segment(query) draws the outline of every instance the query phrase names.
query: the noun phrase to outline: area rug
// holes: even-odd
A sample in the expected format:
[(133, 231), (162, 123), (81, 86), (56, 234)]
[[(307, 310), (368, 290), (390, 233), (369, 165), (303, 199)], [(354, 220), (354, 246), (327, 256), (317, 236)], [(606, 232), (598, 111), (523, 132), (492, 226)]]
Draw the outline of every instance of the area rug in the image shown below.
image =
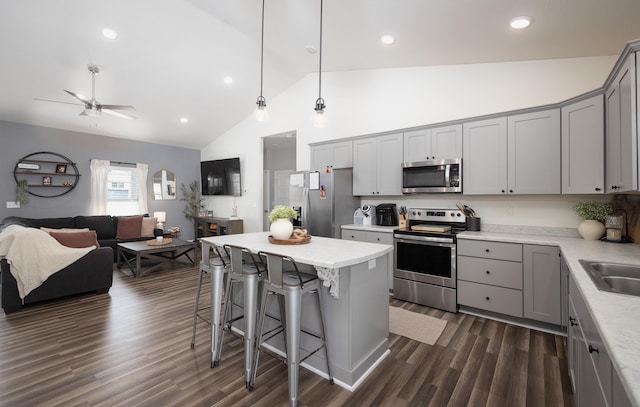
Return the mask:
[(418, 341), (431, 345), (434, 345), (442, 333), (446, 325), (446, 321), (444, 320), (406, 310), (398, 307), (389, 306), (389, 328), (390, 332), (399, 335)]

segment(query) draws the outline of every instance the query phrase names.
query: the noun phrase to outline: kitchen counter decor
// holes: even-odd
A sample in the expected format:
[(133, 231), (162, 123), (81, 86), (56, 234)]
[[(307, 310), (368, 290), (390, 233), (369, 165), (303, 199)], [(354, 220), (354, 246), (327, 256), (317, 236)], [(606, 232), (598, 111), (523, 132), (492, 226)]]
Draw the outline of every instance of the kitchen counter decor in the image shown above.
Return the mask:
[(272, 223), (270, 227), (270, 230), (274, 238), (280, 240), (288, 240), (293, 231), (293, 225), (289, 219), (297, 216), (296, 212), (294, 211), (292, 207), (281, 205), (276, 205), (269, 215), (269, 219)]
[(594, 202), (585, 202), (574, 205), (574, 209), (576, 212), (583, 220), (578, 226), (578, 231), (585, 240), (598, 240), (605, 234), (605, 225), (602, 223), (606, 216), (612, 212), (612, 208), (609, 203), (593, 201)]

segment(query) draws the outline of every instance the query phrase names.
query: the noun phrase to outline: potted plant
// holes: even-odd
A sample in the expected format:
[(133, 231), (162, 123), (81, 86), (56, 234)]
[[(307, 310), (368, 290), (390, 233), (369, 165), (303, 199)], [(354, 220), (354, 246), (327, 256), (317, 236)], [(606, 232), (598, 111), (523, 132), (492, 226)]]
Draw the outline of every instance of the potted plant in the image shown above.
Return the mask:
[(28, 183), (26, 179), (19, 179), (16, 188), (16, 202), (18, 202), (21, 206), (26, 205), (29, 201)]
[(293, 231), (293, 225), (289, 219), (297, 216), (296, 211), (291, 207), (283, 205), (276, 205), (270, 213), (269, 219), (272, 223), (270, 228), (273, 238), (280, 240), (285, 240), (289, 239)]
[(186, 218), (192, 222), (194, 230), (194, 238), (197, 238), (197, 226), (195, 220), (200, 211), (204, 209), (203, 199), (200, 195), (200, 190), (199, 181), (195, 180), (187, 186), (183, 183), (181, 184), (182, 196), (181, 200), (187, 202), (183, 212)]
[(583, 220), (578, 226), (578, 231), (585, 240), (598, 240), (605, 234), (605, 227), (603, 223), (606, 216), (612, 212), (612, 208), (610, 203), (593, 201), (591, 202), (584, 202), (574, 205), (574, 209), (576, 212)]

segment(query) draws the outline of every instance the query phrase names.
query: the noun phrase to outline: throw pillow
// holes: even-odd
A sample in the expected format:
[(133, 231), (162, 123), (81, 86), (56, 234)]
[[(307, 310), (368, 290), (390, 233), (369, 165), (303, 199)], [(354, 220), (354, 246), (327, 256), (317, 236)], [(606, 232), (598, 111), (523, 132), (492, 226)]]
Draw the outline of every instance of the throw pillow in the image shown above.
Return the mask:
[(133, 239), (141, 237), (141, 233), (142, 223), (143, 216), (128, 216), (118, 217), (117, 235), (116, 233), (117, 239)]
[(157, 223), (157, 218), (155, 217), (143, 217), (142, 222), (141, 231), (140, 235), (142, 236), (140, 237), (154, 237), (154, 230)]
[(69, 232), (50, 232), (49, 234), (54, 238), (61, 244), (68, 247), (75, 248), (83, 248), (93, 246), (99, 247), (97, 240), (97, 235), (95, 231), (87, 230), (89, 231)]

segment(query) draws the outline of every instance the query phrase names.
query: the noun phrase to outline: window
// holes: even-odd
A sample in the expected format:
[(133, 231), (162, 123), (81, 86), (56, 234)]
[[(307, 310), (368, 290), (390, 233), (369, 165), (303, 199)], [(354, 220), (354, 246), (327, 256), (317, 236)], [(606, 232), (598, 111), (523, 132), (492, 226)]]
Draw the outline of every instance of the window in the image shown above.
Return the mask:
[(139, 182), (136, 168), (114, 165), (110, 165), (107, 182), (107, 213), (111, 215), (117, 216), (138, 214), (139, 210), (138, 197), (139, 199)]

